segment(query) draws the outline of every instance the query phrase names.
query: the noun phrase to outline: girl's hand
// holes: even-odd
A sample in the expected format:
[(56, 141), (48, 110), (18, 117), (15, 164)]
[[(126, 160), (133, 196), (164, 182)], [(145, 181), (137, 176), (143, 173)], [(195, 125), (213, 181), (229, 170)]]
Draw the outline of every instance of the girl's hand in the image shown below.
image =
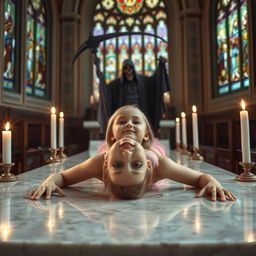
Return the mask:
[(52, 193), (55, 192), (59, 193), (61, 197), (62, 196), (65, 196), (64, 192), (53, 182), (45, 182), (40, 185), (40, 186), (33, 189), (26, 194), (25, 197), (26, 198), (33, 200), (37, 200), (40, 199), (45, 193), (45, 199), (49, 199), (50, 198)]
[(220, 183), (219, 182), (215, 180), (211, 180), (197, 193), (196, 197), (198, 198), (203, 196), (204, 195), (211, 195), (211, 200), (214, 201), (218, 200), (224, 202), (227, 200), (234, 201), (236, 200), (236, 196), (230, 191), (222, 187)]

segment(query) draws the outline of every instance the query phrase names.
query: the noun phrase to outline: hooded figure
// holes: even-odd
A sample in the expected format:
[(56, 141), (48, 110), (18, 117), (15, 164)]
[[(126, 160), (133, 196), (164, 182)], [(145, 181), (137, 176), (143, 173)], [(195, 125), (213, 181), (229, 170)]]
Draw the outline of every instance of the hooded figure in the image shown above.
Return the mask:
[(163, 99), (163, 94), (170, 90), (168, 77), (165, 65), (166, 59), (160, 57), (158, 66), (153, 76), (147, 76), (136, 73), (134, 65), (132, 61), (128, 59), (123, 61), (122, 76), (112, 81), (108, 84), (105, 84), (104, 77), (99, 67), (99, 59), (97, 58), (95, 62), (97, 68), (97, 72), (100, 82), (100, 96), (101, 94), (99, 105), (98, 117), (101, 127), (101, 131), (105, 134), (108, 119), (115, 111), (117, 109), (125, 105), (136, 105), (141, 111), (145, 113), (151, 124), (156, 135), (161, 117), (165, 110)]

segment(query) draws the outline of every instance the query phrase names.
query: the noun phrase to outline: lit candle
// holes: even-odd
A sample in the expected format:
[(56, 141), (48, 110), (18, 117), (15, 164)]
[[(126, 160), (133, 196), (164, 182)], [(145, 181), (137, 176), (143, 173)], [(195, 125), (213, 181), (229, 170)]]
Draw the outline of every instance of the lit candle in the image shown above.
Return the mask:
[(186, 115), (183, 111), (181, 114), (182, 120), (182, 124), (181, 122), (182, 126), (182, 142), (183, 146), (187, 146), (187, 136), (186, 121)]
[(242, 162), (245, 163), (251, 163), (250, 146), (250, 139), (249, 126), (249, 122), (248, 111), (245, 110), (245, 103), (242, 99), (241, 103), (242, 109), (244, 110), (240, 111), (240, 116), (241, 134), (241, 139), (242, 157)]
[(60, 112), (59, 117), (59, 146), (60, 148), (64, 147), (64, 113), (62, 112)]
[(193, 136), (193, 146), (195, 149), (199, 149), (199, 145), (198, 132), (198, 117), (196, 111), (197, 113), (197, 109), (195, 105), (193, 105), (192, 108), (192, 120)]
[(56, 109), (57, 108), (53, 107), (51, 109), (51, 147), (52, 149), (56, 149), (57, 148), (56, 133), (57, 132), (56, 129)]
[(180, 144), (181, 140), (180, 142), (180, 118), (177, 117), (176, 120), (176, 144)]
[(10, 164), (11, 162), (11, 135), (10, 126), (9, 122), (7, 122), (5, 128), (7, 130), (3, 131), (2, 132), (2, 160), (4, 164)]

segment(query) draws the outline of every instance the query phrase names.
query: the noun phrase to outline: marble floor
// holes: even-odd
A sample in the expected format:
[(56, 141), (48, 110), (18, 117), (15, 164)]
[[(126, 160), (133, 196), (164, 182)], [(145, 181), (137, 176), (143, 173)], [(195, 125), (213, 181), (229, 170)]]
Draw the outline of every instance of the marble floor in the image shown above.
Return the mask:
[(32, 201), (23, 198), (27, 191), (41, 183), (48, 175), (71, 167), (86, 159), (89, 153), (85, 152), (69, 158), (61, 163), (47, 165), (20, 175), (18, 181), (13, 183), (0, 183), (0, 255), (86, 255), (233, 255), (254, 255), (256, 250), (256, 183), (245, 183), (235, 181), (235, 175), (222, 169), (202, 161), (192, 161), (187, 158), (171, 151), (171, 158), (183, 165), (214, 175), (226, 187), (234, 192), (237, 197), (237, 202), (213, 202), (206, 198), (195, 198), (196, 190), (191, 187), (168, 180), (162, 180), (155, 185), (153, 190), (145, 194), (141, 200), (115, 200), (104, 192), (104, 185), (97, 179), (90, 180), (64, 189), (65, 197), (54, 196), (49, 200)]

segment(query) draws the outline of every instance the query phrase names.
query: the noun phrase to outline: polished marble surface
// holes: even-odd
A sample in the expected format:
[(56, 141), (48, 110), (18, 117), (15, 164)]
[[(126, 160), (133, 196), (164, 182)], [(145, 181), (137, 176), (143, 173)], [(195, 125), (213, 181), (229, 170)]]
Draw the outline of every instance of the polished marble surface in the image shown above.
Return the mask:
[(162, 180), (155, 186), (153, 191), (146, 193), (142, 199), (125, 201), (114, 200), (104, 192), (102, 183), (95, 179), (63, 189), (67, 197), (54, 196), (49, 200), (30, 201), (23, 198), (24, 194), (30, 189), (38, 185), (50, 174), (70, 167), (81, 162), (89, 156), (86, 152), (69, 158), (63, 163), (48, 165), (25, 173), (18, 176), (19, 180), (14, 183), (0, 183), (0, 255), (94, 255), (231, 255), (255, 255), (256, 249), (256, 183), (243, 183), (235, 181), (235, 175), (224, 170), (204, 162), (187, 160), (188, 158), (172, 152), (171, 157), (179, 163), (211, 174), (221, 181), (225, 187), (232, 190), (237, 196), (237, 202), (212, 202), (206, 198), (194, 198), (196, 192), (194, 188), (167, 180)]

